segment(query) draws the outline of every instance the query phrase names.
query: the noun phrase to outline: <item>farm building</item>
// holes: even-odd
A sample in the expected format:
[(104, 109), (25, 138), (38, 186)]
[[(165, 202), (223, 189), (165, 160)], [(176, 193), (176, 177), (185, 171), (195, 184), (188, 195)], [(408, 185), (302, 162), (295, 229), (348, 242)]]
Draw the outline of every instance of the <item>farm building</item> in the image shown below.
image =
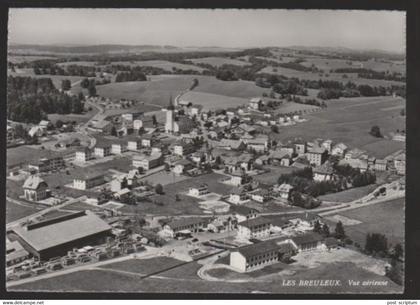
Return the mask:
[(247, 272), (259, 269), (276, 263), (291, 256), (295, 253), (295, 249), (292, 244), (288, 243), (281, 243), (273, 241), (265, 241), (250, 245), (239, 248), (235, 250), (230, 253), (230, 266), (241, 272)]
[(13, 229), (13, 233), (16, 234), (18, 240), (27, 251), (42, 261), (48, 260), (50, 258), (64, 255), (70, 250), (88, 245), (96, 244), (104, 241), (106, 237), (111, 234), (111, 227), (92, 212), (88, 211), (82, 211), (59, 217)]

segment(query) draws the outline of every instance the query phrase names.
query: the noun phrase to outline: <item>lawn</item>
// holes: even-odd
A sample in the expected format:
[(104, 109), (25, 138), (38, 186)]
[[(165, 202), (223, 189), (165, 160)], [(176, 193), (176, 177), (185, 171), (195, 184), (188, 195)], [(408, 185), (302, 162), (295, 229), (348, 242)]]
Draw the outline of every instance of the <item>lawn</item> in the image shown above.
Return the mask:
[(82, 114), (49, 114), (48, 116), (48, 120), (50, 120), (54, 125), (56, 121), (60, 120), (64, 122), (67, 121), (75, 121), (78, 123), (77, 124), (86, 122), (91, 118), (98, 112), (97, 108), (93, 107), (92, 110), (86, 112)]
[(151, 81), (137, 82), (131, 82), (113, 83), (97, 86), (97, 90), (99, 95), (113, 99), (118, 99), (123, 98), (137, 100), (147, 103), (163, 106), (167, 106), (170, 96), (174, 98), (183, 91), (191, 87), (193, 79), (198, 79), (199, 84), (193, 91), (215, 94), (230, 97), (236, 97), (248, 99), (257, 96), (261, 96), (263, 92), (268, 93), (269, 90), (256, 86), (254, 82), (246, 81), (222, 81), (211, 76), (189, 75), (159, 75), (150, 77)]
[(357, 220), (362, 222), (361, 224), (350, 226), (345, 226), (345, 232), (353, 241), (359, 243), (363, 248), (365, 243), (366, 234), (371, 233), (380, 233), (385, 235), (388, 240), (388, 244), (394, 244), (399, 242), (403, 244), (404, 240), (405, 202), (405, 198), (397, 199), (375, 204), (355, 209), (337, 213), (337, 215), (341, 215), (348, 218)]
[[(363, 280), (372, 280), (387, 281), (385, 277), (374, 274), (356, 266), (352, 263), (335, 263), (333, 264), (325, 264), (317, 268), (306, 270), (291, 276), (284, 276), (265, 282), (246, 282), (235, 283), (220, 281), (206, 281), (181, 277), (176, 279), (156, 278), (140, 279), (134, 275), (122, 274), (104, 270), (85, 270), (15, 286), (8, 289), (10, 291), (65, 291), (74, 292), (78, 291), (95, 292), (134, 292), (138, 293), (147, 292), (170, 293), (253, 293), (257, 292), (288, 293), (391, 293), (402, 292), (402, 288), (388, 280), (387, 286), (365, 286), (351, 287), (348, 283), (348, 279)], [(285, 286), (281, 283), (283, 279), (302, 280), (308, 279), (341, 280), (342, 286), (328, 286), (309, 287), (305, 286)]]
[(171, 268), (184, 263), (184, 262), (173, 258), (167, 257), (154, 257), (156, 258), (144, 259), (132, 259), (120, 262), (108, 264), (109, 265), (102, 265), (101, 268), (105, 269), (109, 269), (125, 271), (139, 274), (143, 276), (149, 275), (155, 273), (162, 271), (168, 268)]
[(179, 279), (181, 278), (186, 279), (197, 280), (201, 280), (201, 278), (199, 278), (197, 274), (198, 270), (203, 266), (194, 261), (187, 264), (185, 264), (176, 268), (160, 273), (159, 276), (174, 279)]
[[(398, 109), (391, 109), (388, 107), (405, 104), (402, 100), (389, 97), (377, 97), (375, 98), (359, 98), (334, 100), (328, 102), (328, 108), (322, 111), (304, 116), (308, 121), (300, 123), (296, 126), (291, 126), (281, 127), (279, 134), (271, 133), (273, 138), (280, 141), (285, 141), (296, 138), (301, 138), (304, 140), (310, 141), (321, 136), (325, 139), (329, 138), (335, 142), (343, 142), (350, 147), (364, 148), (378, 158), (382, 157), (403, 148), (406, 143), (389, 140), (382, 138), (376, 138), (368, 134), (372, 126), (378, 125), (385, 136), (389, 133), (399, 129), (405, 129), (405, 118), (400, 115)], [(388, 108), (386, 111), (377, 111), (384, 108)]]
[(363, 196), (367, 195), (377, 188), (377, 184), (371, 184), (373, 185), (369, 185), (361, 187), (354, 188), (340, 192), (320, 196), (317, 198), (323, 201), (347, 203), (363, 197)]
[[(16, 166), (22, 163), (26, 164), (31, 162), (36, 161), (40, 158), (49, 155), (50, 151), (36, 148), (25, 145), (7, 149), (7, 160), (6, 162), (8, 167)], [(65, 156), (69, 151), (62, 151), (56, 154)]]
[(23, 205), (17, 204), (6, 200), (6, 223), (9, 223), (35, 213), (45, 208), (44, 206), (36, 206), (34, 203), (31, 207), (31, 204)]
[(94, 206), (83, 202), (78, 202), (71, 204), (64, 207), (63, 209), (68, 210), (80, 211), (83, 210), (94, 210), (101, 209), (101, 207)]
[(150, 175), (143, 178), (142, 177), (142, 181), (146, 181), (154, 185), (159, 183), (163, 185), (164, 186), (168, 184), (176, 183), (190, 178), (184, 175), (178, 176), (171, 172), (161, 171)]
[(273, 166), (265, 166), (264, 168), (269, 170), (269, 172), (268, 172), (254, 176), (253, 175), (254, 180), (255, 180), (261, 183), (271, 185), (276, 184), (280, 175), (290, 173), (296, 170), (297, 169), (293, 167)]
[(250, 63), (236, 59), (232, 59), (223, 57), (203, 57), (205, 58), (201, 58), (189, 59), (189, 60), (195, 63), (202, 63), (211, 65), (217, 67), (219, 67), (225, 64), (230, 65), (245, 66), (250, 64)]
[[(155, 215), (162, 215), (166, 216), (173, 215), (200, 215), (204, 214), (204, 210), (200, 208), (199, 204), (200, 200), (194, 197), (185, 195), (191, 185), (198, 185), (205, 182), (208, 186), (209, 191), (223, 195), (228, 194), (233, 187), (219, 182), (217, 181), (226, 176), (214, 173), (211, 173), (169, 184), (163, 186), (164, 195), (160, 195), (156, 194), (150, 197), (150, 201), (139, 202), (136, 206), (125, 206), (120, 209), (121, 212), (130, 213), (137, 213)], [(178, 195), (180, 200), (176, 201), (176, 195)], [(152, 201), (163, 203), (159, 205)]]

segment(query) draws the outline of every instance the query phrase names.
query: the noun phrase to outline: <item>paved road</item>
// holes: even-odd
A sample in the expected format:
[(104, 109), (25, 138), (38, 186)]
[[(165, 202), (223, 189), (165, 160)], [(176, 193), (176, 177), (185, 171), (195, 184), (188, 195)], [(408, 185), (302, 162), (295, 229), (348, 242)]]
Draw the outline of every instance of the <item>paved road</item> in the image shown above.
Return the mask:
[(101, 266), (113, 263), (125, 261), (130, 259), (139, 258), (150, 258), (158, 256), (161, 249), (157, 248), (146, 247), (147, 249), (146, 251), (139, 253), (134, 253), (129, 255), (98, 262), (92, 264), (82, 265), (76, 267), (63, 269), (63, 270), (52, 272), (37, 276), (19, 280), (15, 281), (7, 282), (5, 286), (10, 287), (27, 283), (39, 280), (63, 275), (79, 271), (94, 269), (96, 269)]

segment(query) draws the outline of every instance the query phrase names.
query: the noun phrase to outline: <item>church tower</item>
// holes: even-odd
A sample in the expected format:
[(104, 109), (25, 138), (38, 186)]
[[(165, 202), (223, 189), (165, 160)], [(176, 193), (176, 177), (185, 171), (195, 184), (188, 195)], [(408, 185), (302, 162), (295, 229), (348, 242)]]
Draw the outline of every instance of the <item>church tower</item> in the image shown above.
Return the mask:
[(174, 132), (174, 110), (175, 108), (172, 101), (172, 94), (169, 99), (169, 104), (167, 108), (166, 109), (166, 119), (165, 128), (165, 132), (170, 133)]

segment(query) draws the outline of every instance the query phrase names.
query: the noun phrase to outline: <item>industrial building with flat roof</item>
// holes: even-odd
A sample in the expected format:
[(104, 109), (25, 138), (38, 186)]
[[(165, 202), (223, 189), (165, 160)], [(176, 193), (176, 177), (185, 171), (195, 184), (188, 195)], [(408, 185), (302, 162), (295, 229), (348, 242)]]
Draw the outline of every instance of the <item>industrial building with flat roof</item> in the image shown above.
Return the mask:
[(88, 245), (96, 244), (100, 242), (104, 241), (105, 237), (111, 235), (111, 226), (90, 211), (82, 211), (66, 215), (40, 222), (13, 229), (13, 233), (15, 233), (18, 240), (27, 251), (36, 257), (41, 260), (47, 260), (50, 258), (64, 255), (70, 250)]

